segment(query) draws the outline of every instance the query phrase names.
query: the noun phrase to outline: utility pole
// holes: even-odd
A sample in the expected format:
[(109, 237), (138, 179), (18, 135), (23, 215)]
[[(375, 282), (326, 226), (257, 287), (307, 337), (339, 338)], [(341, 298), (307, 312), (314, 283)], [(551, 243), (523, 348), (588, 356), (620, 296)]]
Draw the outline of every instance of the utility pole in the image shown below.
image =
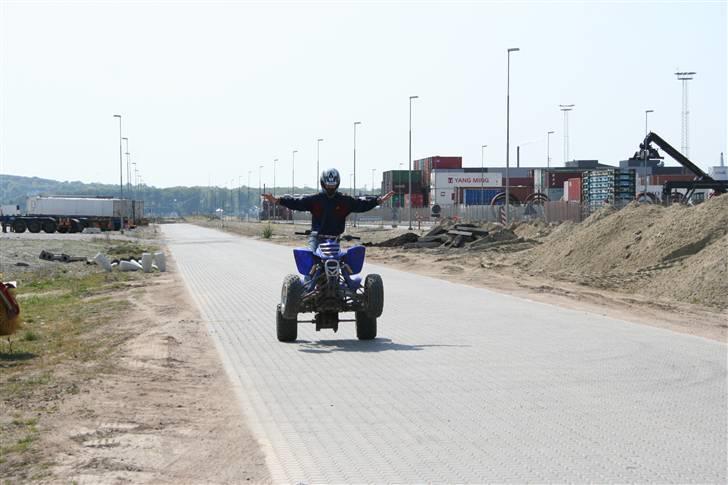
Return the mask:
[(483, 207), (481, 209), (481, 219), (484, 219), (484, 207), (485, 203), (484, 198), (484, 156), (485, 150), (488, 145), (481, 145), (481, 188), (478, 200)]
[(260, 218), (262, 211), (262, 204), (260, 201), (262, 201), (262, 193), (261, 186), (262, 170), (263, 166), (262, 163), (259, 167), (259, 203), (261, 203), (261, 210), (259, 210), (258, 219), (260, 223)]
[(314, 189), (315, 188), (319, 187), (319, 179), (321, 175), (319, 164), (320, 154), (320, 142), (324, 141), (324, 139), (318, 137), (317, 142), (317, 152), (316, 173), (316, 180), (314, 185)]
[[(292, 153), (292, 182), (291, 197), (295, 197), (295, 187), (294, 178), (295, 172), (294, 174), (295, 164), (295, 155), (297, 152), (297, 150), (293, 150)], [(290, 211), (291, 215), (291, 224), (295, 224), (294, 220), (293, 211)]]
[(409, 167), (408, 179), (409, 205), (409, 225), (408, 229), (411, 230), (413, 229), (412, 224), (412, 99), (418, 99), (418, 96), (410, 96), (409, 99), (409, 155), (408, 159)]
[[(352, 193), (352, 197), (356, 197), (356, 140), (357, 126), (361, 124), (360, 120), (353, 123), (354, 135), (353, 160), (353, 174)], [(356, 214), (354, 214), (352, 226), (356, 227)]]
[(374, 168), (371, 169), (372, 175), (371, 179), (372, 195), (376, 195), (374, 193), (374, 176), (376, 169)]
[(564, 114), (563, 131), (563, 148), (564, 166), (566, 163), (569, 159), (569, 124), (568, 115), (570, 111), (572, 111), (575, 105), (573, 103), (568, 105), (559, 105), (560, 109)]
[(507, 226), (511, 218), (510, 217), (509, 211), (510, 207), (509, 199), (510, 193), (509, 165), (510, 143), (510, 54), (521, 50), (518, 48), (509, 48), (507, 51), (507, 118), (506, 161), (506, 168), (505, 213), (505, 221)]
[(124, 231), (124, 212), (125, 206), (123, 200), (123, 167), (122, 144), (122, 116), (117, 114), (112, 116), (119, 119), (119, 156), (120, 178), (120, 198), (122, 206), (120, 212), (120, 230), (122, 234)]
[(250, 201), (250, 188), (251, 182), (250, 182), (252, 170), (248, 170), (248, 174), (247, 193), (247, 205), (246, 203), (247, 208), (246, 215), (246, 219), (249, 223), (250, 217), (250, 205), (249, 207)]
[(550, 163), (551, 159), (550, 154), (550, 135), (554, 134), (556, 132), (552, 131), (548, 131), (547, 134), (547, 155), (546, 159), (547, 163), (547, 168), (550, 168)]
[(689, 119), (688, 96), (688, 86), (687, 82), (693, 79), (697, 72), (676, 72), (677, 79), (682, 82), (682, 125), (681, 148), (682, 153), (689, 159)]

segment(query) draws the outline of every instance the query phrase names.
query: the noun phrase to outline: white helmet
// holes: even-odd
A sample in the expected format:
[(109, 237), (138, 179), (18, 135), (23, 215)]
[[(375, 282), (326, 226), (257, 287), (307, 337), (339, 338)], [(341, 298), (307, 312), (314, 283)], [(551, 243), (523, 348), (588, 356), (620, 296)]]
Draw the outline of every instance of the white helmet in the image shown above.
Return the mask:
[(340, 175), (337, 169), (332, 168), (323, 171), (320, 178), (320, 184), (322, 188), (329, 196), (333, 196), (336, 192), (340, 184)]

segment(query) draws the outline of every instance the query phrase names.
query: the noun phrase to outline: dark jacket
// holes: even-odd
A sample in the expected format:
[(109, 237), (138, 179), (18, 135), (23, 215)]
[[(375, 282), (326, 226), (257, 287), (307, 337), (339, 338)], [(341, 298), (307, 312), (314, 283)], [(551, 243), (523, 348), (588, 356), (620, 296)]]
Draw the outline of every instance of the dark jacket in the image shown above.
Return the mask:
[(300, 198), (285, 197), (279, 198), (279, 204), (291, 210), (312, 212), (312, 223), (311, 230), (326, 235), (341, 235), (345, 230), (345, 222), (348, 215), (353, 212), (359, 213), (369, 211), (378, 205), (376, 197), (361, 199), (345, 195), (338, 192), (332, 197), (328, 197), (324, 192)]

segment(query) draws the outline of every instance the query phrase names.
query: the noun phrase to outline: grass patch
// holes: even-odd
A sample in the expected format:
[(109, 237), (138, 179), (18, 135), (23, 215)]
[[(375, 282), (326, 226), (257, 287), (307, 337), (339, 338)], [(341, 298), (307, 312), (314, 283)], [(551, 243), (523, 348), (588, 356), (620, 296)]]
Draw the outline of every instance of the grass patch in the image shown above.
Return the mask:
[[(128, 338), (128, 333), (118, 326), (118, 316), (129, 310), (130, 304), (126, 296), (119, 298), (119, 293), (132, 286), (148, 280), (150, 276), (140, 273), (102, 272), (97, 269), (92, 273), (59, 275), (41, 271), (23, 274), (17, 293), (21, 306), (22, 329), (12, 337), (12, 350), (5, 339), (0, 340), (0, 449), (0, 462), (3, 476), (13, 478), (12, 482), (30, 480), (48, 464), (41, 442), (44, 420), (52, 420), (53, 413), (65, 397), (78, 393), (89, 379), (114, 370), (107, 356)], [(141, 245), (123, 244), (121, 251), (148, 250)]]
[(21, 340), (27, 341), (28, 342), (35, 341), (40, 339), (40, 336), (35, 332), (31, 330), (26, 330), (23, 334), (21, 338)]
[(269, 224), (263, 228), (262, 235), (263, 239), (269, 239), (271, 238), (273, 234), (273, 230), (272, 226)]

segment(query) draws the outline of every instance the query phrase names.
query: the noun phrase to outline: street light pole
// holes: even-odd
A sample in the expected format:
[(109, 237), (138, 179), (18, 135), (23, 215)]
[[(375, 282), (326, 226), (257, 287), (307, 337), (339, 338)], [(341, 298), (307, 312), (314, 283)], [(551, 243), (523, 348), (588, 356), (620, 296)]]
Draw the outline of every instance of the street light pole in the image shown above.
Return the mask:
[(371, 169), (372, 175), (371, 183), (372, 191), (373, 196), (374, 194), (374, 176), (376, 169), (374, 168)]
[(122, 116), (117, 114), (112, 116), (119, 119), (119, 152), (120, 174), (120, 196), (122, 207), (120, 213), (120, 230), (123, 234), (124, 230), (124, 208), (125, 208), (123, 200), (123, 166), (122, 143)]
[(506, 157), (506, 179), (505, 202), (505, 210), (506, 226), (509, 222), (510, 216), (509, 212), (510, 206), (509, 201), (510, 191), (509, 182), (510, 184), (509, 175), (509, 164), (510, 142), (510, 56), (511, 52), (518, 52), (520, 48), (508, 48), (507, 51), (507, 135), (506, 146), (507, 150)]
[(250, 206), (249, 208), (250, 200), (250, 185), (251, 185), (250, 181), (252, 170), (248, 170), (248, 174), (247, 193), (247, 204), (248, 208), (246, 212), (247, 214), (246, 219), (249, 223), (250, 217), (249, 219), (250, 213)]
[(412, 224), (412, 100), (418, 98), (418, 96), (410, 96), (409, 99), (409, 155), (408, 159), (409, 167), (408, 180), (409, 190), (408, 188), (409, 196), (409, 225), (408, 229), (411, 230), (413, 229)]
[[(261, 184), (262, 172), (263, 164), (259, 165), (259, 202), (261, 199), (262, 195)], [(262, 211), (262, 206), (260, 211), (259, 209), (258, 218), (258, 219), (260, 223), (260, 218)]]
[(275, 198), (276, 192), (275, 194), (276, 184), (276, 163), (277, 163), (279, 159), (277, 159), (277, 158), (273, 160), (273, 186), (272, 193)]
[(481, 145), (481, 190), (479, 196), (479, 201), (482, 206), (481, 211), (481, 218), (483, 218), (484, 206), (485, 206), (484, 195), (484, 157), (485, 149), (489, 145)]
[(320, 154), (320, 142), (324, 141), (324, 139), (318, 137), (317, 142), (317, 157), (316, 172), (317, 172), (315, 184), (314, 183), (314, 188), (320, 187), (319, 186), (319, 179), (321, 175), (319, 164)]
[[(361, 122), (357, 121), (353, 123), (354, 133), (353, 161), (353, 178), (352, 189), (352, 197), (356, 197), (356, 140), (357, 126), (361, 124)], [(352, 224), (356, 228), (356, 222), (357, 218), (355, 213)]]
[[(645, 146), (645, 150), (643, 158), (643, 198), (646, 203), (647, 201), (647, 159), (649, 155), (648, 151)], [(648, 115), (655, 111), (652, 109), (645, 109), (645, 136), (647, 136), (649, 132), (648, 125)]]
[(548, 131), (547, 134), (547, 168), (550, 168), (550, 159), (551, 161), (550, 154), (550, 135), (554, 134), (556, 132), (552, 131)]
[[(295, 155), (297, 152), (297, 150), (293, 150), (292, 153), (292, 184), (291, 197), (295, 197), (295, 186), (294, 179), (295, 171), (294, 173), (295, 165)], [(295, 224), (293, 215), (293, 211), (290, 211), (291, 215), (291, 224)]]
[(645, 136), (649, 133), (648, 124), (648, 116), (650, 113), (654, 113), (654, 110), (652, 109), (646, 109), (645, 112)]

